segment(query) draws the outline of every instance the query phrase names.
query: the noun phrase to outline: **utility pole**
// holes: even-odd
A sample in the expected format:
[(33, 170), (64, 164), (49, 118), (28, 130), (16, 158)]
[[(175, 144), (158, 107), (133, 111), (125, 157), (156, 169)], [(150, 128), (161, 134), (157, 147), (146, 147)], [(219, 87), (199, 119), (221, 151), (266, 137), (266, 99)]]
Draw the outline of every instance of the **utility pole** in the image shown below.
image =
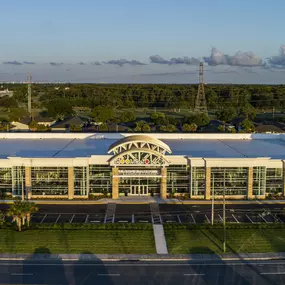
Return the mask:
[(224, 179), (223, 196), (223, 236), (224, 234), (223, 243), (223, 251), (225, 254), (226, 250), (226, 221), (225, 204), (225, 181), (226, 177), (225, 172), (225, 168), (224, 171)]
[(212, 206), (211, 221), (212, 226), (214, 223), (214, 187), (215, 189), (214, 182), (214, 174), (213, 176), (213, 180), (212, 195)]
[(28, 73), (28, 112), (31, 119), (32, 119), (32, 101), (31, 86), (31, 73)]
[(207, 105), (205, 93), (204, 86), (204, 66), (202, 62), (200, 63), (199, 74), (199, 83), (198, 90), (195, 102), (195, 106), (194, 111), (197, 113), (208, 113), (207, 109)]

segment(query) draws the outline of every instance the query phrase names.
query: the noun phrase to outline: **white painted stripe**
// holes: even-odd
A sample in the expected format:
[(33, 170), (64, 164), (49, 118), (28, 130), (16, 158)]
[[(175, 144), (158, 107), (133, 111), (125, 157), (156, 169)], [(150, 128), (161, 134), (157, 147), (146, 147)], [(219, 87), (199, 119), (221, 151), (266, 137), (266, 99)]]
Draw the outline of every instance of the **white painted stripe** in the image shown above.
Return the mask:
[(196, 224), (196, 222), (192, 213), (191, 216), (193, 220), (194, 224)]
[(32, 276), (35, 274), (31, 273), (11, 273), (12, 276)]
[(120, 276), (120, 274), (97, 274), (97, 276)]
[(235, 216), (234, 215), (233, 213), (232, 216), (235, 220), (238, 224), (239, 222)]
[(285, 273), (285, 272), (266, 272), (268, 273), (264, 272), (259, 274), (264, 275), (284, 275)]
[(185, 276), (204, 276), (205, 274), (194, 273), (192, 274), (182, 274)]

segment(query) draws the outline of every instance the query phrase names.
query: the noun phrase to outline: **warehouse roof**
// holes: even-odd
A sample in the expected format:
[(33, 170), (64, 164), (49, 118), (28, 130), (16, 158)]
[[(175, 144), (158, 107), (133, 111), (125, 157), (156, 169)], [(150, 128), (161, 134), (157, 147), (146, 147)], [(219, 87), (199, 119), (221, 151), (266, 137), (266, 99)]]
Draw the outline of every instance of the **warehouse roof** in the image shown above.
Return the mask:
[[(208, 158), (239, 158), (270, 157), (274, 159), (285, 159), (285, 141), (277, 138), (275, 139), (227, 139), (223, 138), (207, 139), (199, 138), (195, 139), (159, 139), (171, 148), (172, 155)], [(0, 158), (15, 157), (44, 158), (63, 158), (86, 157), (93, 155), (106, 155), (110, 146), (118, 140), (116, 139), (96, 138), (96, 139), (88, 137), (81, 139), (69, 137), (70, 138), (62, 138), (26, 139), (14, 138), (0, 139)]]

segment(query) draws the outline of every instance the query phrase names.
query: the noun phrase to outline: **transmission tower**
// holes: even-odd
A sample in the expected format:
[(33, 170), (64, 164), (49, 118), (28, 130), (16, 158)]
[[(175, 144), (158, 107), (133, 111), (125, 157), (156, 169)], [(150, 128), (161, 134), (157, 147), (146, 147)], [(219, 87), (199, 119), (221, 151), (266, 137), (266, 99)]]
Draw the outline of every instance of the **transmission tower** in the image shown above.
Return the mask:
[(204, 77), (203, 79), (204, 73), (204, 66), (202, 62), (200, 63), (199, 74), (199, 83), (198, 90), (195, 102), (195, 107), (194, 111), (198, 113), (207, 113), (207, 104), (205, 95), (204, 84)]
[(32, 101), (31, 86), (31, 75), (32, 74), (28, 73), (28, 112), (31, 119), (32, 119)]

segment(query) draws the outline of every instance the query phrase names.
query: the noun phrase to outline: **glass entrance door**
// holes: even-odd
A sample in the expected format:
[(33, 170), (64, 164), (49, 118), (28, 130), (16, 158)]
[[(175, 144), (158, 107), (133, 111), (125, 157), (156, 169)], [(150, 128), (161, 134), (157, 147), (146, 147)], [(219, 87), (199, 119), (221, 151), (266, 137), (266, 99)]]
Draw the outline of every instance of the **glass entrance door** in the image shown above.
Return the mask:
[(131, 185), (130, 188), (130, 195), (148, 195), (148, 186), (146, 185)]

